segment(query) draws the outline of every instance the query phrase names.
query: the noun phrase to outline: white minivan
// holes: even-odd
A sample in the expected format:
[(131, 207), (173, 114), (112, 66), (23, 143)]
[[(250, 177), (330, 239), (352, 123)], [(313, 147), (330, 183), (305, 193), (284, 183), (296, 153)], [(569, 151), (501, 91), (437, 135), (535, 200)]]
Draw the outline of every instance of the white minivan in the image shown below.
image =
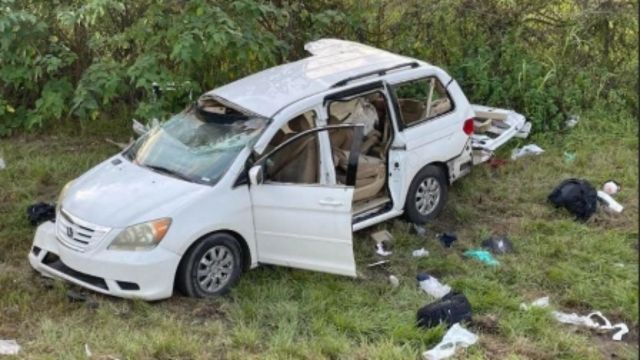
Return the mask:
[[(38, 227), (29, 256), (31, 266), (44, 275), (61, 278), (101, 293), (122, 297), (152, 300), (170, 297), (176, 288), (188, 296), (207, 297), (226, 293), (244, 271), (266, 263), (356, 277), (351, 233), (403, 214), (412, 222), (421, 224), (438, 215), (447, 200), (448, 186), (512, 137), (526, 135), (530, 126), (522, 115), (507, 110), (471, 105), (457, 83), (442, 69), (421, 61), (352, 42), (325, 38), (304, 46), (312, 56), (265, 70), (203, 94), (192, 106), (150, 130), (124, 150), (65, 185), (58, 200), (55, 222), (46, 222)], [(484, 127), (483, 134), (474, 134), (474, 125)]]

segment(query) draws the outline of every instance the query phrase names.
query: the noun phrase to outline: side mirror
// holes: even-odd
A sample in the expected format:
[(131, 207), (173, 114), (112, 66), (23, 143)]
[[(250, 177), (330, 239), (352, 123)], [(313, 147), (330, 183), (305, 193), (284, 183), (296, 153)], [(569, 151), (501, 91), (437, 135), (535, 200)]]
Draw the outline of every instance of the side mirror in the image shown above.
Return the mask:
[(263, 181), (263, 168), (261, 165), (258, 165), (251, 167), (248, 173), (249, 179), (251, 185), (258, 185), (262, 183)]

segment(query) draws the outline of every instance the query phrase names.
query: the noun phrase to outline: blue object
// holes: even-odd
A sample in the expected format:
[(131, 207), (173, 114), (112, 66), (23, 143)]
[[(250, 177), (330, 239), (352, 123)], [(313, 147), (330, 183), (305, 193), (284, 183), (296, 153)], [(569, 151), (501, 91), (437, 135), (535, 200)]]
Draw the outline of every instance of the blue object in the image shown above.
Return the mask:
[(474, 258), (486, 264), (487, 265), (493, 266), (497, 266), (500, 264), (499, 263), (493, 256), (489, 251), (477, 249), (478, 250), (469, 250), (465, 252), (464, 253), (465, 256), (469, 257)]
[(450, 248), (452, 243), (457, 240), (457, 236), (454, 234), (444, 233), (439, 236), (439, 239), (445, 247)]

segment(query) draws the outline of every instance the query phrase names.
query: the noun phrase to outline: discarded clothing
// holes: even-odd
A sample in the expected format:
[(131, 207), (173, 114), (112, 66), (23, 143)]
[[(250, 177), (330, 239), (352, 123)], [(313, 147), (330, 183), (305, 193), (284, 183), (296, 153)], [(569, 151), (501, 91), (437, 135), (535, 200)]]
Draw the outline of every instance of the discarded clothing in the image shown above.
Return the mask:
[(458, 347), (466, 348), (476, 343), (478, 339), (478, 336), (465, 329), (457, 323), (450, 328), (444, 336), (441, 342), (439, 343), (433, 348), (423, 353), (423, 358), (426, 360), (438, 360), (445, 359), (454, 355)]
[(598, 199), (604, 204), (606, 209), (610, 210), (616, 213), (620, 213), (623, 211), (624, 207), (614, 199), (608, 194), (606, 192), (598, 190), (597, 193)]
[(621, 185), (615, 181), (613, 180), (609, 180), (603, 184), (603, 186), (602, 190), (609, 195), (613, 195), (617, 193), (621, 190)]
[(444, 233), (439, 235), (439, 239), (440, 241), (445, 247), (450, 248), (453, 242), (457, 240), (457, 236), (455, 234), (451, 233)]
[(513, 149), (511, 156), (512, 161), (522, 157), (532, 155), (538, 155), (544, 152), (544, 150), (537, 145), (535, 144), (528, 144), (530, 145), (526, 145), (521, 148), (517, 148)]
[(464, 255), (468, 257), (474, 258), (486, 264), (487, 265), (494, 266), (498, 266), (499, 262), (495, 259), (491, 253), (485, 250), (475, 249), (477, 250), (468, 250), (464, 252)]
[(21, 349), (21, 346), (15, 341), (17, 340), (0, 340), (0, 355), (17, 355)]
[(431, 328), (443, 323), (449, 326), (459, 322), (471, 320), (472, 314), (471, 305), (463, 293), (451, 292), (441, 299), (435, 302), (425, 305), (417, 311), (417, 326), (422, 327)]
[(585, 180), (571, 178), (563, 181), (549, 194), (548, 200), (557, 207), (563, 207), (576, 216), (577, 220), (586, 221), (595, 213), (597, 206), (597, 192), (591, 184)]
[(36, 226), (46, 221), (55, 221), (55, 205), (42, 202), (39, 202), (32, 205), (28, 206), (26, 211), (28, 219), (32, 226)]
[(569, 314), (557, 311), (553, 311), (552, 314), (557, 321), (564, 323), (582, 326), (599, 330), (612, 330), (619, 329), (611, 338), (616, 341), (621, 341), (623, 335), (627, 334), (630, 331), (625, 323), (619, 323), (612, 326), (611, 322), (598, 311), (591, 313), (586, 316), (580, 316), (575, 313)]
[(432, 296), (437, 299), (441, 298), (448, 294), (451, 290), (451, 287), (445, 284), (441, 284), (436, 278), (429, 275), (425, 273), (419, 273), (416, 278), (418, 282), (420, 287), (428, 294)]
[(423, 248), (412, 251), (412, 256), (415, 257), (422, 257), (427, 256), (429, 255), (429, 251)]
[(503, 254), (513, 252), (513, 245), (509, 239), (505, 237), (490, 237), (490, 238), (482, 242), (482, 246), (489, 249), (495, 254)]

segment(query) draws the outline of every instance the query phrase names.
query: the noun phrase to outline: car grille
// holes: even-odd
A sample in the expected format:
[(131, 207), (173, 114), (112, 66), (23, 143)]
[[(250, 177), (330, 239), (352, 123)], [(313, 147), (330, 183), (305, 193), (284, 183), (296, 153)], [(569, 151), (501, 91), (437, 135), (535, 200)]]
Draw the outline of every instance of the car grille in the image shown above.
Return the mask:
[(110, 229), (105, 227), (100, 226), (89, 223), (78, 218), (61, 209), (60, 212), (56, 218), (56, 234), (59, 241), (64, 245), (69, 248), (80, 252), (84, 252), (99, 243)]

